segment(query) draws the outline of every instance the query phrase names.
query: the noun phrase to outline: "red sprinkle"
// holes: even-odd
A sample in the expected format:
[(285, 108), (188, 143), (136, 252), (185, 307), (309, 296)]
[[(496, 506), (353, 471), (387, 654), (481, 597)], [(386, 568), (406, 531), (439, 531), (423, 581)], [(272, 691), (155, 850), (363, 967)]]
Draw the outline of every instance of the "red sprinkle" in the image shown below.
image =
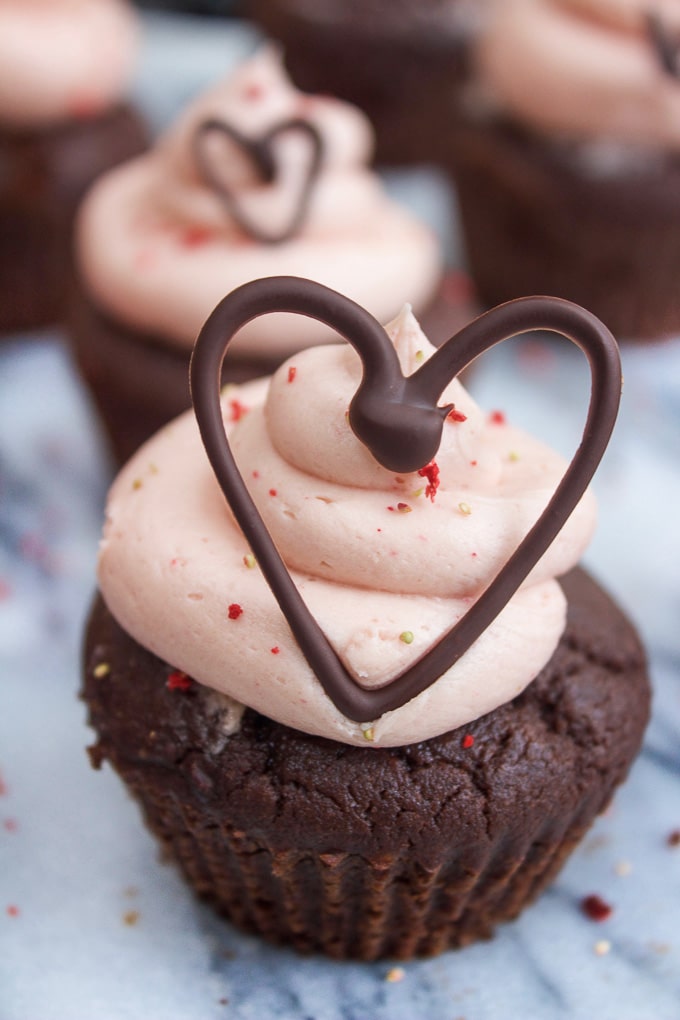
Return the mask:
[(242, 607), (236, 603), (231, 603), (228, 608), (228, 618), (231, 620), (236, 620), (242, 615), (243, 611)]
[(506, 417), (503, 411), (495, 410), (490, 413), (489, 418), (490, 423), (498, 425), (506, 425)]
[(6, 582), (0, 578), (0, 602), (8, 599), (11, 594), (11, 590), (10, 585)]
[(244, 98), (248, 100), (258, 100), (264, 95), (264, 89), (260, 84), (254, 83), (246, 87), (243, 91)]
[(273, 488), (269, 489), (269, 495), (272, 497), (276, 497), (277, 495), (277, 490)]
[(255, 479), (259, 479), (260, 475), (259, 471), (257, 470), (253, 470), (252, 473), (252, 477)]
[(447, 416), (447, 420), (452, 422), (461, 423), (467, 421), (467, 416), (453, 407)]
[(287, 378), (288, 383), (292, 383), (296, 376), (297, 370), (295, 366), (290, 366), (288, 370), (288, 380)]
[(249, 408), (238, 400), (232, 398), (229, 402), (230, 420), (232, 422), (237, 422), (248, 413)]
[(584, 914), (591, 920), (597, 922), (602, 922), (608, 919), (613, 912), (613, 908), (597, 894), (592, 894), (585, 897), (581, 902), (581, 908)]
[(15, 905), (8, 905), (7, 908), (7, 914), (11, 917), (18, 917), (20, 912), (18, 907)]
[(477, 460), (474, 460), (470, 461), (470, 466), (476, 467), (478, 464)]
[(81, 119), (86, 119), (93, 116), (102, 106), (102, 100), (94, 95), (83, 92), (72, 96), (68, 105), (69, 112), (74, 118)]
[(275, 646), (271, 648), (271, 654), (278, 655), (280, 652), (280, 648), (277, 646)]
[(676, 847), (680, 846), (680, 829), (676, 829), (671, 832), (667, 838), (667, 844), (671, 847)]
[(435, 461), (432, 461), (417, 472), (419, 476), (427, 479), (428, 483), (426, 487), (425, 494), (433, 503), (440, 484), (439, 476), (440, 472), (438, 466)]
[(475, 740), (474, 736), (471, 734), (466, 734), (463, 738), (461, 742), (461, 746), (463, 749), (467, 749), (471, 748), (474, 744)]
[(177, 690), (185, 692), (189, 690), (192, 687), (193, 683), (192, 679), (185, 673), (179, 670), (175, 670), (169, 674), (166, 683), (167, 688), (170, 690)]
[(16, 820), (12, 818), (6, 818), (3, 823), (4, 829), (9, 832), (15, 832), (18, 828), (18, 824)]
[(180, 237), (180, 244), (185, 247), (192, 248), (198, 247), (204, 245), (214, 237), (213, 232), (204, 227), (196, 226), (192, 226), (183, 231)]

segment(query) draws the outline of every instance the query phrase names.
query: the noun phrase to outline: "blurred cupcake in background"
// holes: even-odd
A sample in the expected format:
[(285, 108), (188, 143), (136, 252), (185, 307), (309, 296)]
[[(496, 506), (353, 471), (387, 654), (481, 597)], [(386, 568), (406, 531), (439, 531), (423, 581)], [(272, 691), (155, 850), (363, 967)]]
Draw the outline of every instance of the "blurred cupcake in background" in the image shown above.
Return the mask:
[[(436, 312), (441, 275), (441, 254), (432, 230), (386, 195), (379, 178), (368, 167), (373, 144), (370, 126), (361, 111), (334, 98), (306, 96), (289, 84), (276, 53), (266, 48), (193, 103), (151, 151), (106, 175), (86, 198), (79, 220), (77, 247), (80, 281), (73, 309), (72, 333), (79, 366), (93, 391), (119, 460), (126, 459), (144, 439), (189, 405), (188, 364), (193, 343), (208, 313), (225, 293), (251, 279), (272, 275), (309, 276), (354, 298), (384, 322), (396, 314), (406, 295), (418, 313)], [(270, 373), (286, 356), (305, 347), (337, 339), (333, 331), (312, 320), (278, 314), (265, 317), (245, 327), (225, 365), (225, 379), (238, 381)]]
[(137, 23), (132, 9), (121, 0), (0, 0), (0, 331), (32, 329), (60, 319), (65, 309), (73, 217), (83, 193), (98, 175), (115, 164), (140, 152), (146, 144), (146, 131), (139, 117), (123, 98), (133, 69), (137, 48)]
[(597, 314), (620, 339), (652, 339), (680, 332), (680, 300), (677, 286), (680, 258), (680, 6), (673, 0), (505, 0), (497, 4), (476, 49), (477, 88), (469, 97), (464, 125), (452, 140), (452, 158), (471, 270), (482, 300), (490, 305), (524, 294), (550, 293), (574, 300)]
[(270, 36), (284, 43), (286, 67), (298, 87), (310, 91), (331, 93), (358, 105), (370, 118), (377, 134), (376, 155), (378, 162), (399, 164), (435, 161), (440, 157), (443, 139), (455, 117), (460, 86), (466, 78), (469, 44), (489, 0), (286, 0), (249, 0), (248, 11)]

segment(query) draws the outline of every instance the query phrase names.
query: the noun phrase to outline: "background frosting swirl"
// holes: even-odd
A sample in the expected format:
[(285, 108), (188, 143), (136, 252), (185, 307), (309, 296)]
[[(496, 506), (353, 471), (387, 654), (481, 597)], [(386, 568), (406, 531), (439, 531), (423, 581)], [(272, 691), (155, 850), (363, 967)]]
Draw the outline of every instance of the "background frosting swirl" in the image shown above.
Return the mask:
[[(496, 417), (485, 417), (456, 381), (444, 395), (467, 420), (448, 422), (437, 459), (440, 483), (433, 500), (427, 496), (427, 479), (416, 474), (398, 478), (376, 465), (354, 437), (344, 416), (360, 372), (358, 357), (347, 347), (334, 346), (296, 354), (273, 378), (266, 397), (266, 382), (226, 391), (223, 404), (233, 449), (246, 482), (307, 603), (348, 668), (365, 686), (382, 686), (430, 647), (471, 605), (542, 510), (564, 470), (563, 458)], [(201, 682), (289, 726), (350, 743), (402, 744), (424, 739), (477, 718), (520, 693), (551, 657), (564, 628), (565, 602), (555, 578), (577, 562), (595, 523), (592, 497), (586, 495), (560, 535), (503, 612), (457, 664), (417, 698), (378, 719), (355, 725), (338, 712), (305, 662), (274, 599), (229, 514), (202, 449), (192, 414), (183, 416), (146, 445), (122, 472), (111, 491), (100, 563), (100, 583), (111, 612), (139, 642)], [(409, 312), (390, 325), (404, 370), (412, 369), (432, 351)]]
[(0, 0), (0, 122), (18, 127), (48, 125), (62, 120), (92, 116), (111, 106), (120, 97), (130, 76), (137, 49), (137, 23), (132, 8), (123, 0)]
[(541, 132), (584, 140), (593, 139), (676, 149), (680, 146), (680, 80), (664, 71), (649, 37), (645, 19), (651, 12), (659, 16), (673, 39), (680, 37), (680, 8), (674, 0), (657, 0), (656, 4), (641, 0), (504, 0), (495, 4), (477, 54), (481, 78), (500, 107)]

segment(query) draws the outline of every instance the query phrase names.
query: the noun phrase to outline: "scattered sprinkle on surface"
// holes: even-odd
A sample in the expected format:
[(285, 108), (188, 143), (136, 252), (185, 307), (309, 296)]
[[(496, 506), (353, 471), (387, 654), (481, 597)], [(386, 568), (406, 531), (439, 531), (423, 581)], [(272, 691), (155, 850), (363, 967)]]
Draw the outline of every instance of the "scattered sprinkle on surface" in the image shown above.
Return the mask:
[(18, 917), (20, 913), (19, 907), (13, 904), (9, 904), (6, 909), (7, 915), (14, 918)]
[(472, 511), (470, 505), (466, 502), (460, 502), (458, 505), (458, 509), (462, 515), (467, 516), (471, 515)]
[(287, 380), (289, 384), (295, 380), (297, 372), (297, 368), (294, 366), (289, 366)]
[(93, 674), (95, 678), (100, 679), (105, 677), (110, 674), (111, 670), (110, 664), (106, 662), (100, 662), (94, 667)]
[(616, 875), (620, 877), (625, 877), (631, 874), (633, 868), (631, 862), (625, 860), (621, 860), (615, 864), (614, 869)]
[(143, 486), (143, 481), (139, 478), (135, 478), (132, 483), (132, 487), (133, 491), (140, 490)]
[(412, 631), (403, 631), (399, 637), (400, 641), (408, 645), (412, 644), (414, 640), (414, 635)]
[(276, 655), (280, 654), (280, 650), (279, 646), (274, 646), (270, 649), (271, 653), (271, 654)]
[(363, 735), (366, 740), (370, 742), (374, 741), (375, 737), (374, 731), (373, 727), (363, 730)]
[(595, 943), (594, 948), (595, 955), (600, 956), (605, 956), (610, 952), (611, 948), (611, 943), (607, 940), (600, 940)]
[(497, 425), (506, 425), (506, 418), (505, 413), (499, 410), (495, 410), (490, 413), (488, 417), (488, 421), (492, 424)]
[(385, 974), (385, 981), (389, 983), (399, 983), (404, 979), (405, 975), (404, 969), (400, 967), (393, 967)]
[(591, 920), (597, 922), (602, 922), (606, 920), (611, 916), (614, 908), (597, 894), (591, 894), (582, 899), (581, 904), (581, 908), (584, 914)]
[(139, 912), (136, 910), (128, 910), (123, 915), (123, 920), (124, 924), (128, 926), (132, 926), (136, 925), (139, 920), (140, 916)]
[(255, 556), (251, 553), (247, 553), (249, 554), (244, 555), (243, 560), (244, 565), (249, 569), (253, 569), (256, 565), (256, 561)]
[(243, 613), (243, 608), (237, 603), (231, 603), (228, 608), (228, 618), (231, 620), (237, 620)]
[(465, 734), (461, 741), (461, 747), (464, 749), (469, 749), (474, 745), (475, 739), (472, 734)]
[(668, 846), (673, 848), (680, 847), (680, 829), (675, 829), (669, 834), (667, 838), (667, 842)]

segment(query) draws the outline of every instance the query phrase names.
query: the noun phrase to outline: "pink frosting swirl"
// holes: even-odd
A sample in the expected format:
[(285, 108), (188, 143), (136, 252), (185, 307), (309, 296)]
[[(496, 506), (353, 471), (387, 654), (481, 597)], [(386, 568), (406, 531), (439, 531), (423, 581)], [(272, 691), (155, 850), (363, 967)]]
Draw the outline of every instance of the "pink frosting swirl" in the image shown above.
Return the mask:
[(541, 0), (504, 0), (495, 5), (477, 52), (480, 74), (498, 104), (527, 124), (545, 133), (583, 139), (596, 139), (676, 149), (680, 146), (680, 81), (664, 71), (649, 38), (645, 20), (651, 12), (661, 18), (673, 39), (680, 33), (680, 7), (675, 0)]
[(120, 97), (130, 76), (137, 49), (137, 22), (132, 9), (124, 0), (0, 0), (0, 122), (16, 126), (41, 126), (68, 119), (92, 116), (109, 107)]
[[(287, 81), (278, 58), (271, 50), (263, 50), (190, 106), (153, 151), (106, 176), (93, 190), (82, 211), (79, 228), (79, 260), (87, 285), (102, 306), (128, 324), (189, 349), (203, 322), (224, 293), (249, 280), (282, 273), (313, 278), (351, 296), (383, 321), (396, 313), (405, 294), (421, 310), (431, 298), (440, 276), (440, 254), (432, 232), (385, 195), (378, 177), (367, 168), (373, 140), (367, 119), (355, 108), (332, 98), (303, 95)], [(280, 244), (259, 243), (246, 235), (225, 206), (224, 198), (201, 177), (194, 153), (195, 129), (207, 119), (222, 120), (251, 139), (292, 118), (304, 118), (317, 129), (322, 140), (322, 161), (302, 227), (293, 238)], [(262, 183), (252, 162), (227, 136), (211, 140), (215, 171), (249, 218), (268, 226), (285, 222), (298, 202), (309, 166), (310, 148), (303, 136), (287, 133), (272, 143), (277, 169), (273, 182)], [(246, 327), (234, 346), (256, 355), (280, 355), (333, 338), (333, 332), (311, 321), (273, 314)]]
[[(309, 349), (291, 358), (270, 380), (225, 392), (223, 406), (235, 457), (256, 504), (307, 603), (350, 672), (366, 687), (381, 686), (403, 671), (457, 621), (483, 591), (542, 511), (566, 467), (562, 458), (497, 415), (484, 415), (456, 380), (447, 387), (441, 402), (455, 404), (456, 420), (448, 420), (436, 459), (437, 473), (397, 476), (378, 465), (352, 432), (345, 415), (361, 374), (360, 360), (348, 345)], [(99, 573), (103, 595), (116, 618), (139, 642), (206, 685), (287, 725), (350, 743), (388, 746), (421, 740), (471, 721), (516, 696), (549, 660), (564, 628), (565, 600), (556, 578), (577, 563), (594, 527), (594, 501), (587, 493), (559, 536), (497, 619), (456, 665), (407, 705), (359, 725), (341, 715), (309, 668), (227, 508), (201, 446), (193, 416), (188, 413), (143, 447), (117, 479), (110, 496)], [(407, 309), (388, 328), (406, 373), (413, 371), (433, 350)]]

